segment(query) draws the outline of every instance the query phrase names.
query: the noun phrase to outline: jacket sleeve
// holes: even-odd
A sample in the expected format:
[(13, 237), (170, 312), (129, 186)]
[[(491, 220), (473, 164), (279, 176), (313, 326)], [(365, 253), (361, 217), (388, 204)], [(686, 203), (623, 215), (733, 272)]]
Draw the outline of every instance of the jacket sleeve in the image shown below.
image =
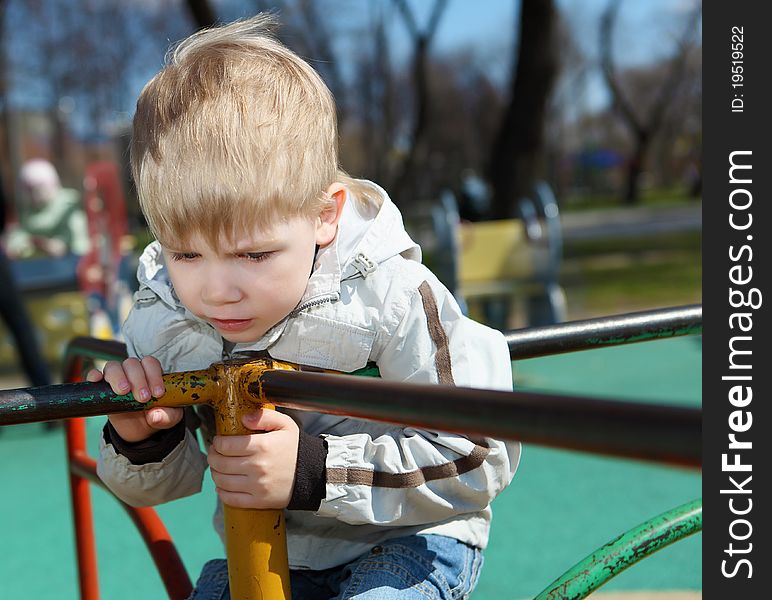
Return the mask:
[[(412, 428), (381, 427), (363, 422), (359, 433), (325, 437), (328, 447), (326, 467), (326, 494), (317, 514), (336, 518), (348, 523), (410, 526), (437, 522), (467, 513), (476, 513), (484, 509), (510, 482), (519, 461), (520, 444), (487, 438), (474, 439), (460, 435)], [(401, 319), (381, 349), (377, 361), (382, 378), (417, 383), (439, 383), (489, 389), (512, 390), (512, 378), (508, 347), (502, 334), (466, 318), (448, 291), (435, 278), (427, 278), (411, 296)]]
[[(151, 506), (194, 494), (201, 490), (204, 473), (207, 467), (206, 456), (202, 453), (195, 434), (186, 428), (184, 438), (159, 462), (151, 462), (144, 464), (134, 464), (101, 436), (99, 452), (97, 460), (97, 474), (109, 489), (120, 499), (132, 506)], [(140, 358), (154, 352), (146, 352), (134, 334), (145, 329), (145, 321), (153, 322), (152, 315), (157, 306), (144, 306), (135, 304), (123, 328), (123, 332), (129, 356)], [(170, 365), (163, 364), (164, 371), (170, 371)]]

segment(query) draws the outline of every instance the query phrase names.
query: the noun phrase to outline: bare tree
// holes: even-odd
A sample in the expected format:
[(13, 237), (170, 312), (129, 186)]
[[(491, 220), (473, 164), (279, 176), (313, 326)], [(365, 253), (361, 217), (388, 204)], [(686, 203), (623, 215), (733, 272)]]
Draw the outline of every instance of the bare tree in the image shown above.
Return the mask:
[(386, 11), (383, 4), (371, 3), (370, 23), (361, 38), (371, 40), (371, 44), (362, 44), (356, 57), (355, 83), (352, 87), (355, 92), (349, 103), (351, 107), (348, 120), (342, 124), (342, 130), (354, 133), (343, 138), (341, 150), (346, 165), (353, 164), (361, 174), (390, 187), (394, 169), (393, 154), (395, 123), (394, 73), (389, 54), (389, 41), (386, 28)]
[(561, 10), (557, 15), (555, 38), (557, 52), (560, 59), (552, 92), (546, 109), (545, 120), (545, 142), (546, 178), (553, 187), (557, 198), (563, 198), (572, 185), (564, 157), (576, 150), (577, 137), (570, 134), (576, 123), (580, 121), (580, 114), (586, 110), (588, 83), (589, 77), (595, 66), (594, 61), (589, 60), (580, 46), (573, 30), (572, 21), (578, 18)]
[(412, 70), (413, 92), (415, 96), (415, 110), (412, 130), (407, 141), (407, 150), (399, 168), (394, 185), (396, 198), (403, 198), (410, 187), (415, 194), (416, 186), (412, 186), (416, 163), (419, 159), (419, 154), (425, 151), (423, 143), (429, 118), (429, 92), (427, 76), (427, 65), (429, 48), (447, 4), (447, 0), (435, 0), (428, 23), (424, 29), (419, 28), (414, 14), (406, 0), (393, 0), (396, 7), (413, 41), (413, 62)]
[(667, 110), (680, 87), (687, 64), (687, 58), (694, 43), (693, 39), (698, 25), (701, 12), (701, 3), (697, 4), (686, 20), (683, 30), (676, 44), (676, 49), (669, 63), (669, 67), (657, 86), (652, 88), (655, 92), (654, 97), (647, 109), (636, 105), (630, 96), (637, 99), (635, 95), (626, 93), (622, 79), (615, 66), (612, 48), (613, 29), (621, 4), (621, 0), (611, 0), (601, 18), (600, 35), (600, 52), (602, 73), (613, 99), (614, 106), (633, 137), (634, 148), (628, 163), (627, 179), (624, 197), (625, 203), (632, 204), (638, 202), (640, 191), (640, 178), (653, 137), (661, 127)]
[(339, 66), (339, 62), (334, 52), (331, 42), (333, 38), (328, 28), (327, 23), (320, 13), (318, 0), (298, 0), (298, 9), (304, 26), (302, 30), (306, 37), (306, 44), (310, 49), (309, 55), (314, 57), (314, 65), (321, 73), (336, 100), (338, 120), (341, 124), (346, 118), (346, 87), (343, 82), (343, 78)]
[(493, 145), (489, 162), (488, 176), (492, 191), (492, 217), (501, 219), (516, 216), (517, 202), (522, 195), (529, 192), (536, 178), (542, 173), (544, 166), (544, 123), (546, 107), (556, 71), (557, 60), (554, 43), (555, 11), (552, 0), (522, 0), (519, 21), (519, 48), (514, 51), (509, 104), (505, 110), (497, 137)]

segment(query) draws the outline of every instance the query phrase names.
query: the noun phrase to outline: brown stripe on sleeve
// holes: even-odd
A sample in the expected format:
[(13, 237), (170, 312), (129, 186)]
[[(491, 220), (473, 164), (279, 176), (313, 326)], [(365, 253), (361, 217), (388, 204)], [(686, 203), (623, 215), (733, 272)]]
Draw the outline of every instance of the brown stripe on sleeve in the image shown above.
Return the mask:
[(413, 471), (402, 473), (389, 473), (361, 468), (327, 468), (327, 483), (338, 484), (365, 485), (373, 487), (394, 488), (414, 488), (430, 481), (456, 477), (479, 467), (485, 460), (491, 449), (476, 444), (469, 455), (441, 465), (424, 467)]
[(454, 381), (452, 373), (451, 361), (448, 338), (441, 324), (435, 298), (430, 286), (426, 280), (418, 287), (421, 297), (428, 324), (428, 328), (430, 336), (436, 348), (435, 363), (438, 373), (439, 383), (454, 385)]

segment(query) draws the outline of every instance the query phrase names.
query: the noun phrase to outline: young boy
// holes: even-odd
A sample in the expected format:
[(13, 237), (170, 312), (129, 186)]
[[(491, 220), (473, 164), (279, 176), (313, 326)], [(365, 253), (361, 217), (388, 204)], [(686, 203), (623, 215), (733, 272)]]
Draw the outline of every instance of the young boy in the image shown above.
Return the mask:
[[(420, 262), (420, 250), (405, 232), (399, 212), (383, 190), (370, 182), (351, 179), (338, 169), (335, 102), (314, 69), (271, 37), (272, 18), (261, 16), (192, 35), (177, 47), (160, 73), (146, 85), (138, 101), (131, 152), (132, 168), (143, 212), (157, 240), (145, 249), (138, 272), (140, 290), (123, 330), (131, 359), (105, 365), (104, 377), (118, 393), (130, 391), (142, 402), (164, 395), (162, 372), (201, 369), (225, 358), (266, 351), (276, 359), (349, 373), (374, 361), (384, 379), (511, 390), (510, 356), (503, 335), (465, 318), (450, 294)], [(215, 437), (211, 410), (198, 410), (207, 454), (203, 454), (180, 409), (156, 408), (144, 413), (111, 415), (105, 428), (97, 472), (110, 489), (131, 505), (152, 505), (198, 492), (208, 465), (219, 497), (214, 524), (222, 536), (221, 502), (238, 507), (285, 509), (293, 598), (465, 598), (476, 584), (489, 529), (491, 500), (510, 482), (519, 458), (519, 444), (306, 412), (260, 410), (244, 418), (243, 424), (260, 435)], [(226, 564), (222, 560), (207, 562), (193, 597), (224, 597)], [(99, 380), (103, 374), (92, 370), (89, 380)]]

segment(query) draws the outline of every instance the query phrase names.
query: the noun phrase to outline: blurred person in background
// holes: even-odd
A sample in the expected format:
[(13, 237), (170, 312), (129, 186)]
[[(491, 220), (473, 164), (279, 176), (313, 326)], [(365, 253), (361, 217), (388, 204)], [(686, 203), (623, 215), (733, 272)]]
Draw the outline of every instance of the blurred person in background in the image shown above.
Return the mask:
[(89, 239), (86, 215), (83, 209), (81, 195), (77, 190), (62, 187), (57, 171), (49, 161), (37, 158), (25, 162), (20, 169), (20, 183), (26, 195), (26, 202), (19, 208), (19, 224), (9, 229), (6, 249), (10, 258), (26, 258), (40, 253), (54, 257), (60, 257), (68, 254), (83, 255), (89, 250)]

